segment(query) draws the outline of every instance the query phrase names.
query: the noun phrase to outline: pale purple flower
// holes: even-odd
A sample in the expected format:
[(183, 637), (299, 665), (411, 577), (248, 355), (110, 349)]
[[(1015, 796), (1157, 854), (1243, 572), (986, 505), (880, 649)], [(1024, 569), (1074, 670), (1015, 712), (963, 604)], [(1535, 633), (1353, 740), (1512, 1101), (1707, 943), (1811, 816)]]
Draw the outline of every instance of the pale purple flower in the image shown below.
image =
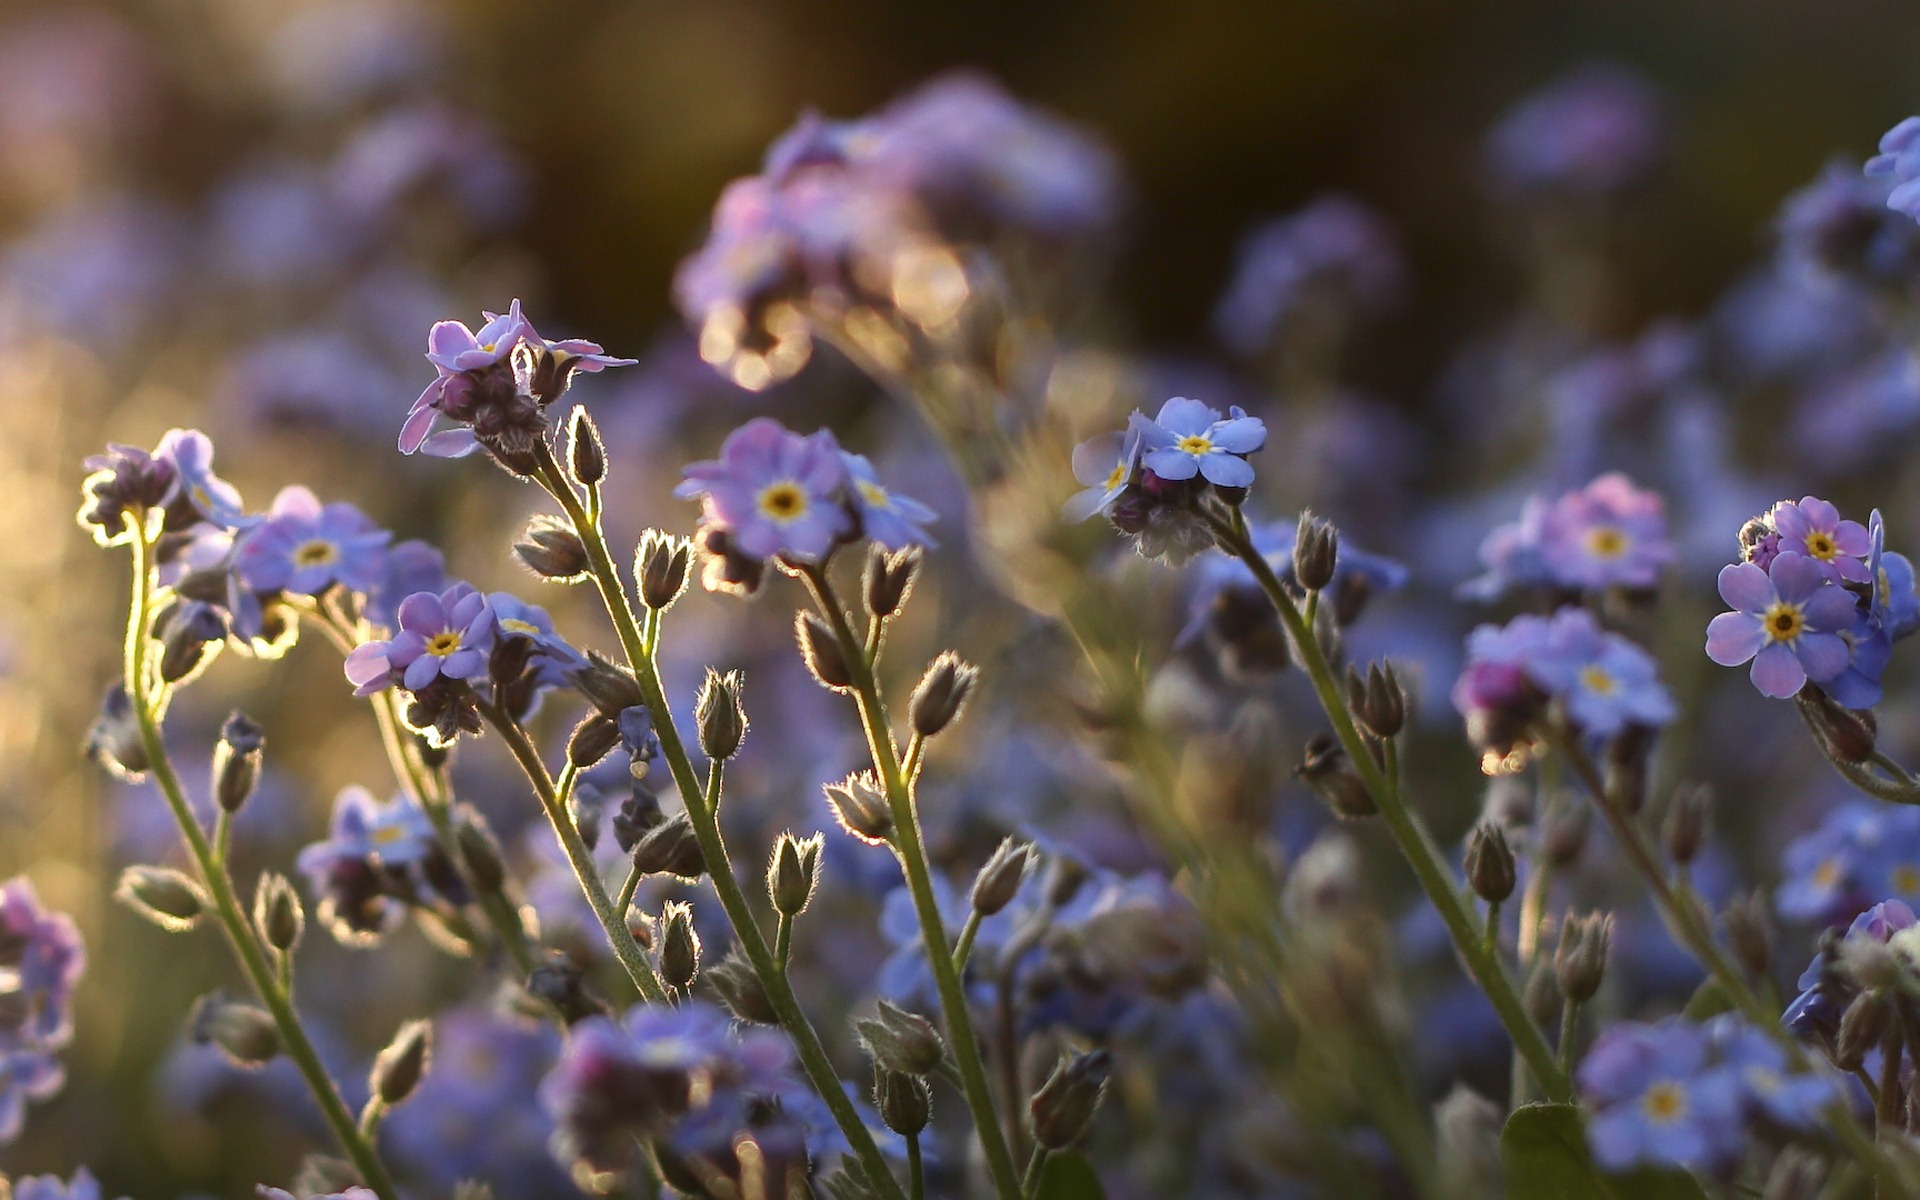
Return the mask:
[[(377, 1194), (367, 1188), (359, 1186), (352, 1186), (340, 1192), (308, 1196), (304, 1200), (378, 1200)], [(264, 1185), (260, 1185), (256, 1191), (261, 1200), (300, 1200), (291, 1193), (283, 1189)]]
[(316, 877), (332, 859), (370, 860), (390, 867), (420, 862), (435, 845), (436, 831), (424, 810), (411, 797), (401, 794), (386, 802), (379, 801), (365, 787), (349, 786), (336, 795), (327, 840), (309, 845), (299, 853), (298, 864), (301, 871)]
[(1079, 522), (1106, 511), (1127, 488), (1139, 462), (1142, 442), (1138, 431), (1130, 426), (1126, 431), (1103, 433), (1081, 443), (1073, 452), (1073, 469), (1076, 480), (1086, 488), (1069, 499), (1063, 509), (1063, 518), (1068, 521)]
[(1865, 164), (1864, 171), (1868, 176), (1892, 178), (1894, 185), (1886, 200), (1887, 207), (1920, 220), (1920, 117), (1909, 117), (1900, 121), (1881, 138), (1879, 145), (1880, 153)]
[(1167, 399), (1153, 420), (1136, 411), (1130, 419), (1129, 429), (1139, 434), (1143, 465), (1164, 480), (1179, 481), (1199, 476), (1220, 487), (1247, 487), (1253, 482), (1254, 472), (1243, 456), (1259, 450), (1266, 441), (1265, 423), (1246, 414), (1239, 406), (1232, 406), (1226, 419), (1203, 402), (1183, 397)]
[(239, 544), (233, 566), (242, 583), (257, 594), (284, 592), (316, 597), (337, 583), (353, 591), (368, 592), (379, 584), (385, 571), (385, 550), (392, 534), (375, 526), (371, 519), (350, 503), (339, 502), (322, 506), (310, 490), (298, 485), (284, 488), (275, 498), (265, 523), (250, 531)]
[(1852, 629), (1857, 613), (1855, 597), (1846, 589), (1830, 583), (1820, 563), (1792, 550), (1782, 550), (1766, 570), (1749, 561), (1723, 567), (1718, 578), (1720, 595), (1735, 610), (1715, 617), (1709, 625), (1706, 648), (1709, 658), (1722, 666), (1736, 666), (1752, 661), (1751, 678), (1763, 695), (1781, 699), (1793, 697), (1809, 679), (1820, 684), (1832, 680), (1848, 668), (1850, 651), (1840, 632)]
[(1616, 193), (1639, 181), (1659, 157), (1664, 141), (1662, 103), (1652, 88), (1638, 76), (1612, 65), (1598, 64), (1578, 69), (1514, 108), (1491, 133), (1486, 156), (1500, 185), (1518, 192), (1557, 191), (1600, 196)]
[(395, 684), (415, 693), (441, 678), (458, 681), (479, 679), (487, 674), (489, 657), (499, 633), (498, 618), (485, 596), (466, 584), (457, 584), (440, 593), (417, 592), (402, 601), (398, 610), (399, 629), (391, 640), (366, 642), (348, 655), (344, 669), (358, 696), (368, 696)]
[(1706, 1022), (1705, 1030), (1721, 1063), (1736, 1071), (1747, 1107), (1772, 1123), (1785, 1128), (1806, 1131), (1816, 1127), (1822, 1110), (1841, 1097), (1832, 1077), (1813, 1071), (1792, 1071), (1781, 1047), (1770, 1037), (1734, 1013), (1724, 1013)]
[(83, 1166), (66, 1182), (54, 1176), (46, 1175), (20, 1178), (13, 1182), (13, 1200), (101, 1200), (102, 1192), (99, 1184)]
[(1582, 489), (1565, 494), (1546, 508), (1540, 519), (1540, 557), (1551, 579), (1561, 586), (1595, 590), (1614, 586), (1637, 589), (1652, 588), (1658, 581), (1661, 570), (1673, 561), (1675, 550), (1667, 532), (1663, 499), (1656, 493), (1636, 488), (1624, 474), (1604, 474)]
[(891, 491), (881, 484), (873, 464), (864, 456), (843, 451), (848, 477), (848, 497), (858, 515), (862, 534), (890, 549), (899, 550), (911, 545), (930, 546), (936, 544), (922, 527), (938, 519), (934, 510), (917, 500)]
[(1604, 1029), (1581, 1064), (1576, 1078), (1582, 1095), (1594, 1112), (1588, 1126), (1588, 1142), (1597, 1163), (1607, 1171), (1621, 1171), (1640, 1166), (1678, 1167), (1713, 1171), (1737, 1159), (1743, 1140), (1743, 1090), (1739, 1071), (1713, 1061), (1707, 1035), (1693, 1023), (1677, 1018), (1653, 1026), (1625, 1023)]
[(399, 449), (407, 455), (422, 450), (437, 457), (460, 457), (479, 445), (470, 429), (447, 430), (429, 437), (437, 414), (444, 413), (458, 420), (471, 420), (479, 390), (489, 386), (489, 369), (505, 367), (528, 329), (516, 298), (506, 314), (485, 313), (486, 321), (476, 332), (457, 320), (436, 322), (429, 331), (427, 358), (439, 372), (410, 408), (399, 438)]
[(86, 954), (77, 929), (69, 917), (43, 908), (30, 881), (21, 875), (0, 886), (0, 995), (9, 1001), (0, 1008), (0, 1049), (52, 1050), (64, 1046), (72, 1036), (72, 1001), (77, 982), (86, 965)]
[(1673, 701), (1659, 680), (1656, 662), (1643, 649), (1602, 628), (1588, 609), (1568, 606), (1555, 613), (1549, 623), (1545, 644), (1527, 658), (1525, 668), (1530, 679), (1565, 706), (1569, 720), (1584, 733), (1597, 738), (1610, 738), (1630, 726), (1655, 727), (1670, 723), (1675, 713)]
[(751, 419), (725, 439), (718, 459), (694, 463), (685, 468), (685, 479), (675, 490), (676, 496), (704, 498), (703, 522), (727, 531), (733, 550), (760, 561), (780, 554), (807, 561), (821, 561), (838, 542), (853, 535), (857, 526), (846, 496), (849, 480), (848, 466), (830, 431), (822, 430), (805, 437), (789, 431), (771, 418)]
[(1339, 313), (1376, 314), (1397, 302), (1406, 289), (1406, 272), (1400, 249), (1387, 225), (1372, 209), (1345, 195), (1322, 196), (1294, 214), (1267, 223), (1242, 240), (1234, 277), (1214, 312), (1212, 326), (1222, 341), (1241, 355), (1254, 356), (1284, 333), (1291, 318), (1319, 303)]
[(1872, 552), (1868, 529), (1856, 521), (1841, 519), (1836, 507), (1829, 502), (1812, 496), (1805, 496), (1799, 502), (1783, 501), (1775, 505), (1769, 515), (1770, 524), (1780, 537), (1780, 550), (1797, 552), (1816, 562), (1825, 576), (1836, 583), (1868, 583), (1871, 578), (1865, 559)]
[[(45, 1101), (59, 1092), (65, 1083), (65, 1072), (59, 1061), (46, 1051), (31, 1049), (11, 1049), (0, 1047), (0, 1147), (16, 1140), (24, 1125), (28, 1101)], [(15, 1197), (27, 1194), (16, 1185)]]
[(214, 448), (209, 438), (198, 430), (184, 430), (176, 428), (165, 433), (153, 453), (153, 459), (171, 464), (178, 477), (181, 493), (203, 520), (226, 529), (244, 528), (259, 523), (263, 518), (246, 514), (238, 490), (213, 473)]
[(451, 584), (446, 573), (444, 556), (438, 549), (423, 541), (415, 539), (394, 545), (388, 550), (381, 579), (365, 596), (362, 616), (375, 627), (389, 629), (396, 627), (398, 607), (405, 598), (417, 592), (441, 592)]

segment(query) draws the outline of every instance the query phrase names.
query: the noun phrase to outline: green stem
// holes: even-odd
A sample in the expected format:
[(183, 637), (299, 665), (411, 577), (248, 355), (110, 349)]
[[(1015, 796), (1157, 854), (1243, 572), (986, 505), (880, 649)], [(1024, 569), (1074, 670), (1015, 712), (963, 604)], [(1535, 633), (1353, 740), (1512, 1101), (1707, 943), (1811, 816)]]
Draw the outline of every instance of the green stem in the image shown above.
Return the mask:
[(174, 816), (228, 940), (252, 986), (274, 1020), (285, 1050), (302, 1075), (328, 1126), (366, 1184), (382, 1200), (398, 1200), (398, 1192), (382, 1161), (356, 1127), (355, 1119), (324, 1068), (286, 992), (280, 984), (240, 904), (229, 876), (196, 818), (166, 752), (148, 683), (147, 644), (148, 610), (151, 602), (152, 542), (143, 519), (131, 517), (133, 579), (124, 657), (125, 686), (139, 727), (142, 746), (155, 781)]
[(477, 705), (484, 718), (494, 727), (528, 778), (618, 961), (643, 998), (657, 1002), (665, 1000), (667, 992), (627, 925), (624, 912), (614, 908), (591, 852), (560, 800), (541, 757), (522, 726), (493, 705), (480, 700)]
[(849, 664), (854, 694), (874, 767), (884, 786), (895, 825), (895, 846), (918, 916), (927, 957), (939, 993), (950, 1042), (992, 1182), (1002, 1200), (1018, 1200), (1020, 1193), (1012, 1155), (1001, 1129), (983, 1059), (932, 882), (915, 803), (894, 742), (885, 705), (858, 638), (822, 566), (806, 566), (801, 573), (822, 616), (827, 620)]
[(779, 913), (777, 917), (775, 947), (775, 957), (776, 967), (783, 975), (788, 971), (791, 953), (792, 919), (787, 913)]
[(909, 1200), (924, 1200), (925, 1189), (923, 1164), (919, 1136), (915, 1134), (906, 1136), (909, 1181), (908, 1188)]
[(544, 442), (538, 448), (540, 482), (559, 503), (586, 549), (591, 573), (654, 720), (654, 730), (701, 847), (717, 897), (782, 1026), (794, 1042), (804, 1070), (851, 1145), (865, 1175), (887, 1200), (904, 1200), (904, 1195), (872, 1136), (845, 1091), (819, 1037), (803, 1011), (787, 977), (780, 972), (746, 896), (733, 873), (717, 819), (717, 805), (705, 804), (693, 764), (666, 699), (664, 688), (597, 518), (588, 512)]
[(1559, 1060), (1563, 1069), (1571, 1071), (1574, 1049), (1578, 1026), (1580, 1003), (1569, 998), (1563, 1005), (1559, 1047)]
[(1500, 901), (1489, 901), (1487, 907), (1484, 943), (1488, 953), (1497, 955), (1499, 946), (1500, 917), (1502, 906)]
[(953, 954), (954, 970), (958, 973), (963, 974), (969, 961), (977, 934), (983, 919), (978, 910), (970, 910), (956, 944)]
[(1049, 1149), (1043, 1146), (1036, 1146), (1029, 1160), (1022, 1184), (1021, 1195), (1029, 1200), (1037, 1196), (1040, 1184), (1043, 1178), (1045, 1165), (1050, 1153)]
[(1399, 790), (1397, 783), (1381, 770), (1348, 711), (1336, 677), (1301, 612), (1247, 534), (1243, 518), (1236, 509), (1230, 521), (1213, 519), (1214, 528), (1224, 547), (1246, 562), (1287, 628), (1296, 653), (1354, 770), (1358, 773), (1427, 896), (1444, 921), (1461, 958), (1494, 1007), (1515, 1046), (1554, 1101), (1569, 1101), (1574, 1093), (1569, 1075), (1560, 1066), (1541, 1032), (1527, 1014), (1518, 991), (1496, 955), (1485, 944), (1432, 839)]

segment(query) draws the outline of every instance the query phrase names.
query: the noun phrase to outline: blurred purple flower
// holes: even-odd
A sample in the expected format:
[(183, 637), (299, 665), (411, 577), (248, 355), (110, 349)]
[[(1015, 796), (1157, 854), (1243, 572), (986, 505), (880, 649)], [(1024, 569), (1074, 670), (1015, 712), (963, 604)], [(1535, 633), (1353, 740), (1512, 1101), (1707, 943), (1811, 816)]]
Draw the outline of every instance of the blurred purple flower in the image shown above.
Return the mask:
[(1869, 177), (1887, 177), (1894, 184), (1885, 201), (1887, 207), (1920, 221), (1920, 117), (1909, 117), (1902, 120), (1882, 136), (1879, 145), (1880, 153), (1865, 163), (1864, 172)]
[(805, 561), (821, 561), (839, 540), (852, 536), (856, 525), (847, 503), (848, 466), (830, 431), (822, 430), (803, 438), (764, 416), (750, 421), (725, 438), (718, 459), (689, 464), (674, 495), (703, 498), (703, 524), (726, 531), (735, 551), (759, 561), (781, 554)]
[(1234, 276), (1213, 314), (1213, 329), (1224, 344), (1249, 358), (1273, 344), (1285, 331), (1291, 317), (1320, 305), (1335, 313), (1369, 315), (1388, 309), (1401, 298), (1406, 288), (1406, 270), (1399, 248), (1386, 224), (1370, 208), (1345, 195), (1322, 196), (1294, 214), (1267, 223), (1242, 239)]
[(1665, 148), (1664, 116), (1659, 95), (1640, 76), (1607, 64), (1593, 64), (1574, 71), (1514, 108), (1490, 133), (1485, 151), (1496, 181), (1505, 188), (1520, 193), (1563, 191), (1577, 195), (1604, 196), (1618, 193), (1643, 179)]
[(881, 484), (873, 464), (865, 456), (842, 451), (848, 478), (848, 496), (858, 517), (862, 535), (892, 550), (899, 550), (911, 545), (930, 547), (936, 544), (922, 527), (938, 519), (934, 510), (915, 499), (892, 492)]
[(379, 584), (386, 569), (385, 550), (391, 536), (351, 503), (337, 502), (323, 506), (309, 489), (297, 485), (284, 488), (275, 498), (265, 523), (249, 531), (240, 541), (234, 557), (234, 568), (244, 586), (262, 595), (282, 591), (316, 597), (336, 584), (357, 592), (368, 592)]
[(1603, 1030), (1580, 1065), (1577, 1078), (1582, 1097), (1595, 1111), (1588, 1127), (1588, 1140), (1597, 1163), (1607, 1171), (1621, 1171), (1640, 1166), (1677, 1167), (1712, 1171), (1736, 1160), (1743, 1140), (1741, 1073), (1713, 1061), (1707, 1036), (1698, 1025), (1676, 1018), (1652, 1026), (1625, 1022)]

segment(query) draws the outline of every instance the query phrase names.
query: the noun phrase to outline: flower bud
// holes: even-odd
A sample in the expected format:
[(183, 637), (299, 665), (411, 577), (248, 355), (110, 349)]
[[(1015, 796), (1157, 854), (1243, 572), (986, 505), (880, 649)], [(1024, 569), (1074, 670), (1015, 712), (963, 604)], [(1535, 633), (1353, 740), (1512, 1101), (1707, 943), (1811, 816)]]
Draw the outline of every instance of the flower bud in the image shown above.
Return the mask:
[(1045, 889), (1045, 903), (1049, 908), (1059, 909), (1070, 903), (1089, 879), (1090, 873), (1086, 864), (1069, 854), (1055, 853), (1050, 859)]
[(88, 732), (84, 749), (88, 757), (122, 780), (137, 780), (143, 777), (150, 766), (138, 721), (134, 713), (131, 699), (121, 683), (114, 683), (107, 688), (100, 712)]
[(1345, 753), (1330, 734), (1323, 732), (1315, 735), (1307, 744), (1302, 760), (1293, 773), (1304, 780), (1339, 818), (1353, 820), (1375, 815), (1377, 807), (1363, 780), (1348, 766)]
[(1542, 830), (1542, 852), (1548, 862), (1557, 867), (1564, 867), (1572, 864), (1579, 856), (1588, 840), (1592, 822), (1591, 811), (1584, 805), (1562, 805), (1558, 810), (1550, 814)]
[(992, 916), (1004, 909), (1014, 898), (1023, 882), (1032, 857), (1030, 846), (1009, 836), (1001, 842), (978, 873), (972, 887), (970, 899), (972, 909), (983, 917)]
[(1645, 802), (1649, 761), (1657, 731), (1650, 726), (1629, 724), (1607, 745), (1605, 775), (1603, 785), (1606, 802), (1625, 814), (1638, 814)]
[(115, 891), (115, 897), (161, 928), (173, 932), (182, 932), (195, 926), (209, 903), (199, 884), (181, 872), (170, 868), (136, 865), (123, 870)]
[(1030, 1111), (1035, 1139), (1041, 1146), (1055, 1150), (1069, 1147), (1084, 1135), (1100, 1102), (1111, 1067), (1111, 1057), (1105, 1049), (1064, 1057), (1030, 1101)]
[(803, 912), (812, 898), (818, 879), (819, 859), (824, 839), (818, 832), (804, 839), (795, 838), (790, 832), (782, 832), (773, 851), (767, 877), (769, 895), (776, 911), (791, 918)]
[(893, 1132), (906, 1137), (915, 1137), (925, 1129), (930, 1118), (931, 1092), (927, 1082), (922, 1077), (878, 1067), (875, 1072), (875, 1104), (886, 1127)]
[(617, 842), (630, 855), (649, 831), (663, 824), (666, 818), (660, 807), (657, 795), (640, 781), (635, 780), (622, 800), (611, 821)]
[(764, 560), (743, 554), (734, 547), (729, 531), (721, 527), (708, 526), (698, 532), (695, 545), (702, 564), (702, 585), (710, 591), (749, 596), (758, 591), (764, 581), (766, 565)]
[(628, 708), (644, 705), (644, 697), (637, 682), (632, 674), (590, 649), (586, 654), (587, 664), (572, 671), (569, 676), (574, 685), (602, 715), (615, 720)]
[(1471, 832), (1465, 858), (1465, 871), (1469, 883), (1476, 895), (1490, 903), (1502, 903), (1511, 896), (1516, 886), (1516, 863), (1514, 854), (1503, 831), (1496, 825), (1483, 822)]
[(710, 668), (697, 698), (695, 714), (702, 750), (711, 759), (717, 762), (730, 758), (738, 752), (749, 724), (743, 705), (743, 672), (736, 670), (720, 674)]
[(192, 677), (211, 656), (211, 648), (216, 650), (226, 635), (226, 624), (219, 611), (211, 605), (195, 601), (180, 601), (170, 606), (155, 622), (155, 635), (162, 643), (158, 669), (161, 679), (168, 684), (179, 684)]
[(1756, 976), (1766, 978), (1771, 964), (1772, 950), (1772, 930), (1767, 903), (1758, 891), (1743, 897), (1737, 897), (1728, 904), (1722, 916), (1727, 942), (1742, 965)]
[(584, 543), (568, 522), (552, 516), (540, 515), (531, 519), (521, 539), (513, 544), (512, 553), (526, 567), (541, 577), (554, 582), (572, 582), (585, 578), (590, 565)]
[(401, 1026), (390, 1043), (376, 1057), (369, 1078), (369, 1091), (388, 1107), (399, 1104), (411, 1096), (429, 1069), (433, 1034), (431, 1022), (423, 1019), (409, 1020)]
[(672, 535), (657, 529), (649, 529), (643, 533), (636, 549), (635, 570), (640, 598), (647, 608), (658, 611), (666, 610), (685, 592), (690, 575), (692, 544), (689, 539)]
[(506, 867), (501, 847), (484, 818), (478, 812), (463, 806), (455, 830), (455, 841), (474, 887), (483, 894), (493, 894), (502, 891), (506, 876)]
[(212, 791), (221, 809), (230, 814), (238, 812), (255, 791), (263, 760), (264, 730), (242, 712), (234, 711), (224, 723), (214, 751), (212, 770)]
[(1819, 687), (1806, 687), (1795, 698), (1807, 723), (1826, 754), (1837, 762), (1857, 764), (1867, 761), (1875, 751), (1877, 739), (1877, 720), (1872, 710), (1853, 710), (1840, 705)]
[(560, 951), (553, 951), (547, 962), (533, 969), (526, 981), (526, 991), (529, 996), (551, 1007), (569, 1025), (605, 1012), (605, 1006), (587, 992), (582, 967)]
[(290, 881), (283, 875), (273, 872), (262, 873), (254, 894), (253, 920), (262, 938), (274, 949), (283, 953), (291, 952), (300, 941), (304, 928), (304, 910), (298, 895)]
[(1561, 1000), (1555, 972), (1549, 962), (1543, 960), (1536, 963), (1526, 983), (1523, 994), (1523, 1005), (1534, 1023), (1544, 1028), (1550, 1027), (1561, 1007)]
[(1663, 827), (1663, 841), (1667, 855), (1675, 863), (1683, 866), (1692, 862), (1703, 846), (1708, 832), (1712, 801), (1712, 789), (1704, 783), (1693, 787), (1679, 789), (1672, 799)]
[(948, 650), (935, 658), (912, 694), (909, 707), (911, 727), (922, 737), (932, 737), (947, 728), (958, 715), (977, 681), (978, 669)]
[(857, 1019), (854, 1024), (857, 1036), (876, 1065), (884, 1069), (912, 1075), (925, 1075), (937, 1070), (946, 1051), (939, 1034), (929, 1019), (883, 1000), (878, 1001), (877, 1017)]
[(1578, 1003), (1590, 999), (1598, 990), (1604, 975), (1611, 937), (1613, 920), (1611, 915), (1595, 912), (1583, 917), (1568, 916), (1564, 921), (1554, 957), (1554, 969), (1559, 991), (1567, 1000)]
[(690, 987), (698, 973), (701, 943), (693, 924), (691, 906), (683, 902), (669, 901), (664, 906), (661, 921), (659, 968), (663, 981), (674, 988), (683, 989)]
[(1370, 664), (1363, 679), (1355, 668), (1350, 668), (1348, 679), (1349, 706), (1357, 720), (1376, 736), (1384, 740), (1391, 739), (1404, 727), (1407, 707), (1405, 692), (1392, 668), (1377, 663)]
[(281, 1051), (280, 1035), (271, 1015), (259, 1007), (232, 999), (222, 992), (204, 994), (197, 1003), (190, 1018), (191, 1036), (196, 1043), (216, 1045), (234, 1065), (246, 1068), (258, 1068), (273, 1060)]
[(1332, 590), (1332, 615), (1335, 627), (1343, 629), (1357, 622), (1371, 602), (1374, 592), (1374, 585), (1368, 575), (1357, 571), (1340, 575)]
[(721, 1002), (733, 1016), (741, 1020), (772, 1026), (780, 1025), (779, 1017), (766, 992), (757, 972), (749, 962), (736, 950), (705, 970), (703, 976), (717, 994)]
[(869, 772), (859, 772), (849, 776), (843, 783), (825, 786), (825, 794), (837, 820), (846, 831), (859, 839), (875, 845), (889, 844), (894, 826), (890, 806)]
[(852, 685), (851, 671), (834, 634), (823, 619), (813, 613), (801, 612), (796, 615), (795, 632), (797, 641), (809, 671), (822, 686), (834, 691), (848, 691)]
[(697, 837), (686, 813), (682, 813), (649, 829), (635, 846), (632, 855), (632, 863), (643, 875), (668, 874), (690, 881), (696, 880), (706, 874), (707, 865)]
[(897, 613), (906, 600), (923, 560), (921, 547), (912, 545), (890, 552), (878, 543), (870, 543), (863, 576), (863, 591), (867, 612), (876, 618), (885, 619)]
[(1334, 527), (1307, 510), (1300, 515), (1292, 557), (1294, 581), (1309, 592), (1325, 589), (1332, 581), (1337, 563), (1338, 535)]
[(605, 478), (607, 471), (606, 451), (596, 424), (584, 406), (575, 406), (570, 418), (568, 436), (568, 460), (572, 478), (583, 486), (592, 487), (598, 484)]
[(1892, 1025), (1895, 1005), (1887, 992), (1878, 988), (1861, 992), (1848, 1006), (1841, 1018), (1834, 1050), (1834, 1061), (1843, 1071), (1860, 1068), (1866, 1054), (1880, 1045)]

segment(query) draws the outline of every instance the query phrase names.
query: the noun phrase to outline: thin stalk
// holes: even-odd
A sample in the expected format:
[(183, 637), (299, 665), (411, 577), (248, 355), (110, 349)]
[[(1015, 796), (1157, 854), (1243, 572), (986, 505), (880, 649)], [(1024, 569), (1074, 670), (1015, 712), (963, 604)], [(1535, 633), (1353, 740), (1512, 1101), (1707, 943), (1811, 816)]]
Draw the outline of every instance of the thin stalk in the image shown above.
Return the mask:
[(925, 1191), (923, 1163), (919, 1135), (914, 1134), (906, 1136), (909, 1181), (908, 1186), (909, 1200), (924, 1200)]
[(780, 972), (748, 900), (733, 872), (717, 820), (717, 807), (705, 804), (698, 778), (666, 698), (664, 688), (597, 517), (598, 497), (588, 495), (596, 512), (590, 515), (544, 441), (538, 448), (540, 482), (563, 509), (586, 550), (591, 574), (654, 720), (654, 730), (701, 847), (717, 897), (782, 1026), (793, 1041), (803, 1068), (850, 1144), (865, 1176), (889, 1200), (904, 1200), (904, 1193), (840, 1082), (818, 1034), (806, 1016), (786, 976)]
[(791, 953), (793, 918), (784, 912), (777, 915), (775, 946), (774, 950), (776, 967), (783, 975), (788, 971)]
[(978, 910), (970, 910), (956, 943), (953, 953), (954, 970), (958, 973), (964, 973), (972, 952), (975, 940), (983, 919)]
[(891, 732), (887, 710), (862, 648), (823, 568), (808, 565), (801, 575), (848, 661), (855, 698), (875, 770), (884, 785), (895, 826), (895, 846), (919, 920), (928, 962), (934, 977), (965, 1096), (996, 1192), (1005, 1200), (1018, 1200), (1020, 1193), (1011, 1151), (1001, 1130), (979, 1043), (974, 1031), (963, 984), (953, 962), (952, 951), (933, 887), (930, 867), (924, 849), (916, 805)]
[(1559, 1059), (1563, 1069), (1571, 1071), (1575, 1043), (1578, 1027), (1578, 1020), (1580, 1005), (1578, 1001), (1567, 999), (1563, 1005), (1559, 1047)]
[(1571, 1079), (1555, 1058), (1542, 1033), (1527, 1014), (1518, 991), (1496, 955), (1487, 948), (1460, 894), (1456, 891), (1436, 845), (1391, 778), (1380, 769), (1346, 707), (1338, 681), (1298, 607), (1247, 535), (1243, 519), (1236, 509), (1231, 522), (1215, 519), (1213, 525), (1225, 548), (1247, 564), (1287, 628), (1297, 660), (1307, 674), (1340, 743), (1390, 829), (1427, 896), (1444, 921), (1462, 961), (1494, 1007), (1517, 1050), (1554, 1101), (1569, 1101), (1573, 1094)]
[(1486, 913), (1484, 943), (1488, 953), (1497, 955), (1499, 944), (1500, 918), (1502, 906), (1501, 901), (1489, 901)]
[(124, 656), (125, 685), (140, 732), (142, 746), (155, 782), (171, 810), (224, 931), (252, 987), (273, 1018), (285, 1050), (302, 1075), (330, 1129), (366, 1185), (382, 1200), (398, 1200), (398, 1191), (380, 1158), (357, 1128), (354, 1117), (319, 1058), (288, 995), (279, 982), (237, 898), (230, 875), (216, 859), (215, 850), (195, 817), (166, 751), (148, 684), (147, 625), (151, 597), (152, 543), (144, 520), (131, 518), (133, 582)]
[(1050, 1152), (1045, 1146), (1036, 1146), (1029, 1160), (1022, 1183), (1021, 1194), (1030, 1200), (1037, 1195), (1044, 1172), (1045, 1165)]

